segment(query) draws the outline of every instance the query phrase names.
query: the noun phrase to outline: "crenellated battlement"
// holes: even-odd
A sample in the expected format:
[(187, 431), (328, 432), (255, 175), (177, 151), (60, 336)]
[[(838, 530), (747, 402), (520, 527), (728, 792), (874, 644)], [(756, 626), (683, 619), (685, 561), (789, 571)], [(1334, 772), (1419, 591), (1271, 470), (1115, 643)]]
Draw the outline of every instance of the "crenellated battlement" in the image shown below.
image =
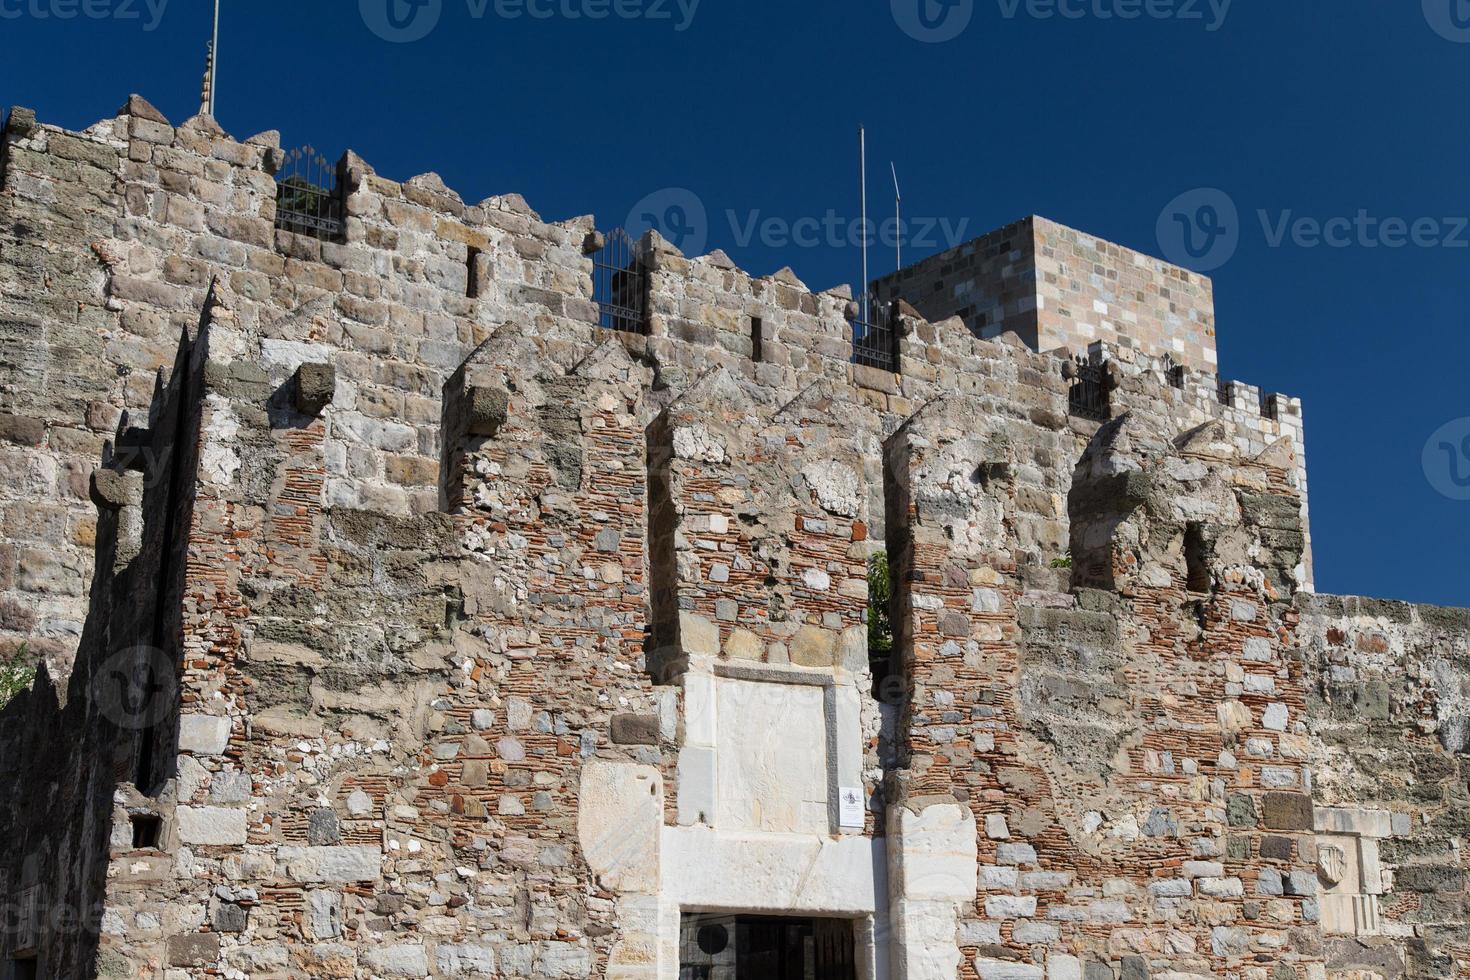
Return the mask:
[[(506, 324), (517, 324), (555, 358), (601, 334), (593, 264), (601, 239), (591, 215), (547, 222), (516, 194), (469, 203), (432, 173), (394, 182), (350, 151), (333, 166), (341, 196), (342, 234), (331, 241), (277, 227), (277, 190), (288, 158), (275, 131), (237, 141), (205, 115), (174, 125), (136, 95), (113, 116), (77, 134), (38, 122), (27, 109), (12, 110), (4, 134), (3, 194), (20, 271), (0, 301), (7, 313), (4, 424), (35, 466), (83, 473), (100, 455), (122, 411), (143, 412), (151, 402), (155, 371), (168, 369), (177, 335), (193, 325), (212, 281), (233, 292), (234, 324), (214, 338), (220, 358), (249, 360), (273, 376), (309, 362), (332, 364), (340, 381), (328, 449), (327, 503), (405, 515), (430, 512), (439, 506), (440, 388), (473, 349)], [(853, 364), (854, 298), (848, 286), (814, 292), (788, 268), (760, 277), (740, 269), (721, 252), (689, 258), (652, 232), (634, 247), (647, 290), (643, 333), (618, 333), (631, 354), (652, 364), (659, 401), (714, 367), (790, 395), (822, 378), (853, 387), (858, 401), (897, 424), (936, 392), (995, 386), (995, 364), (1015, 360), (1005, 383), (1020, 405), (1049, 399), (1071, 358), (1115, 363), (1117, 410), (1165, 402), (1195, 422), (1221, 418), (1257, 451), (1281, 435), (1292, 435), (1306, 499), (1300, 403), (1278, 399), (1276, 419), (1262, 415), (1254, 389), (1232, 387), (1234, 405), (1224, 404), (1209, 364), (1190, 360), (1182, 379), (1154, 359), (1153, 320), (1116, 314), (1097, 342), (1025, 355), (1057, 331), (1024, 326), (1011, 314), (1061, 314), (1075, 298), (1052, 302), (1046, 289), (1073, 290), (1079, 277), (1067, 272), (1064, 248), (1102, 250), (1119, 266), (1170, 278), (1172, 291), (1151, 300), (1189, 307), (1184, 319), (1214, 342), (1207, 281), (1030, 218), (960, 249), (1007, 261), (1002, 315), (981, 329), (963, 314), (929, 323), (912, 304), (894, 315), (893, 371)], [(39, 521), (32, 569), (6, 589), (24, 609), (0, 635), (31, 637), (31, 647), (64, 673), (89, 572), (84, 486), (76, 478)], [(1037, 241), (1023, 269), (995, 241)], [(72, 541), (58, 555), (46, 557), (38, 546), (55, 541), (52, 525), (64, 525)], [(948, 254), (918, 264), (916, 276), (955, 259)], [(14, 500), (32, 497), (40, 485), (21, 480)], [(59, 311), (51, 323), (36, 322), (42, 308)], [(1092, 422), (1073, 418), (1080, 439)]]

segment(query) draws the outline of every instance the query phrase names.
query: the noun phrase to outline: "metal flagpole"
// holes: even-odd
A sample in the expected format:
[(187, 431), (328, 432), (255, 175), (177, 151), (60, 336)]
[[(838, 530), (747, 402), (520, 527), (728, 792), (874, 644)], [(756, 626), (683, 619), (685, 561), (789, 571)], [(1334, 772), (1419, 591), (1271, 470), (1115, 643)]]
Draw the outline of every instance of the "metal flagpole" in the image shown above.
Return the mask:
[(215, 0), (214, 11), (212, 50), (209, 107), (209, 113), (212, 117), (216, 117), (216, 105), (219, 56), (220, 58), (219, 39), (220, 0)]
[(868, 287), (868, 221), (866, 175), (866, 149), (865, 128), (860, 126), (860, 157), (861, 189), (862, 267), (862, 280), (861, 284), (863, 320), (865, 325), (871, 322), (869, 316)]
[(896, 225), (895, 230), (897, 271), (902, 271), (902, 235), (901, 212), (901, 191), (896, 172), (896, 164), (891, 161), (891, 168), (893, 175), (895, 194)]

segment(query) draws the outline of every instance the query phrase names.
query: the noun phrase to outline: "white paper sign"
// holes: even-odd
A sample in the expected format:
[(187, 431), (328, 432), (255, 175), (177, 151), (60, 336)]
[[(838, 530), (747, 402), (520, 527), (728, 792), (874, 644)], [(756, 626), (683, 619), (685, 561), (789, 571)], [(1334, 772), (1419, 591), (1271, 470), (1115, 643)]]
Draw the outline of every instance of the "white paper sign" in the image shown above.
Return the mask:
[(839, 825), (844, 828), (863, 828), (865, 821), (865, 804), (863, 790), (857, 787), (841, 787), (839, 793)]

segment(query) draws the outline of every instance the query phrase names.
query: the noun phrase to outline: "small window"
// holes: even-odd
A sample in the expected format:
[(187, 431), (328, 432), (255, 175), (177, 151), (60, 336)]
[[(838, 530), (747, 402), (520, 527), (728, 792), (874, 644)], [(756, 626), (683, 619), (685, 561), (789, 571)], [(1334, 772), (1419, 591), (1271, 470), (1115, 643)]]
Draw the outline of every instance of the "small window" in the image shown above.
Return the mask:
[(763, 351), (764, 331), (762, 317), (752, 317), (751, 322), (752, 361), (759, 363), (763, 360)]
[(594, 299), (599, 309), (599, 325), (604, 329), (637, 334), (648, 334), (649, 278), (636, 253), (636, 245), (624, 229), (619, 228), (609, 234), (605, 244), (593, 257), (594, 285)]
[(1280, 418), (1279, 403), (1279, 397), (1275, 394), (1269, 394), (1262, 392), (1260, 396), (1260, 413), (1264, 419), (1278, 422)]
[(1226, 407), (1231, 408), (1235, 407), (1235, 398), (1234, 383), (1228, 380), (1220, 379), (1217, 384), (1217, 396), (1220, 404)]
[(339, 242), (343, 240), (345, 207), (337, 182), (335, 169), (312, 147), (308, 146), (287, 152), (284, 176), (278, 176), (275, 228), (331, 242)]
[(1104, 364), (1079, 361), (1075, 363), (1076, 373), (1075, 381), (1069, 391), (1069, 409), (1072, 415), (1100, 422), (1108, 422), (1111, 417), (1111, 409), (1106, 368)]
[(480, 285), (478, 271), (478, 261), (482, 253), (478, 247), (469, 246), (466, 264), (467, 281), (466, 290), (466, 298), (475, 299), (479, 298), (480, 292)]
[(1208, 565), (1209, 548), (1204, 525), (1199, 523), (1189, 523), (1186, 528), (1184, 544), (1184, 551), (1187, 573), (1187, 590), (1196, 593), (1209, 593), (1212, 580)]
[(161, 818), (155, 815), (143, 814), (135, 814), (130, 817), (132, 833), (132, 845), (134, 849), (158, 849), (161, 840), (162, 822)]
[(898, 374), (900, 367), (897, 304), (881, 305), (874, 298), (860, 305), (859, 313), (850, 322), (853, 346), (852, 363)]

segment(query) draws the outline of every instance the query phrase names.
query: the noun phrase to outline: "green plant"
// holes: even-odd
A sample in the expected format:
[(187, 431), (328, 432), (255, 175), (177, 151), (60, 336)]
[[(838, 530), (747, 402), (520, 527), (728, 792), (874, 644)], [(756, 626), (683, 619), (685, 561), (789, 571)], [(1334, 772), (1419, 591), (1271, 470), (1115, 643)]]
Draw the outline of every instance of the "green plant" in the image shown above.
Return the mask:
[(867, 622), (869, 656), (875, 658), (889, 655), (893, 648), (893, 633), (890, 610), (892, 593), (891, 572), (886, 552), (879, 552), (870, 559), (868, 574), (869, 589)]
[(22, 692), (30, 689), (36, 677), (36, 666), (28, 661), (28, 647), (23, 643), (12, 662), (0, 666), (0, 708), (4, 707), (9, 701)]
[(1070, 569), (1074, 566), (1072, 556), (1068, 555), (1053, 559), (1049, 566), (1056, 569)]

